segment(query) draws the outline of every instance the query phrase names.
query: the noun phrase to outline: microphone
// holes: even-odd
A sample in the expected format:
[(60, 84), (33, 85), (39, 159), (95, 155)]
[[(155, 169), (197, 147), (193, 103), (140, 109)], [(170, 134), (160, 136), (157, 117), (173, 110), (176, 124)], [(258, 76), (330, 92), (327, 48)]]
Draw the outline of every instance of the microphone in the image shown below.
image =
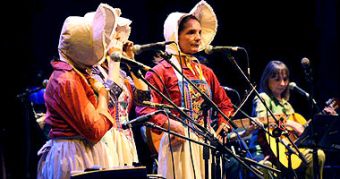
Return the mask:
[[(153, 108), (162, 109), (176, 109), (175, 107), (167, 104), (162, 104), (156, 103), (149, 101), (144, 101), (142, 103), (144, 106), (148, 106)], [(191, 112), (192, 110), (182, 107), (177, 107), (181, 110), (185, 112)]]
[(110, 57), (112, 59), (115, 61), (119, 61), (126, 64), (131, 65), (131, 67), (138, 67), (146, 71), (148, 71), (152, 69), (152, 68), (148, 66), (136, 61), (129, 58), (122, 56), (119, 52), (115, 52), (111, 54)]
[(49, 81), (48, 79), (44, 79), (42, 83), (42, 86), (46, 88), (47, 85)]
[(310, 66), (310, 60), (307, 58), (305, 57), (301, 59), (301, 64), (304, 69), (308, 69)]
[(171, 44), (172, 43), (176, 43), (173, 41), (166, 41), (162, 42), (159, 42), (142, 45), (139, 45), (137, 44), (133, 46), (133, 52), (137, 55), (145, 51), (152, 50), (161, 50), (167, 45)]
[(224, 90), (232, 92), (235, 92), (236, 90), (232, 88), (225, 86), (221, 86)]
[(149, 119), (155, 115), (160, 112), (165, 112), (162, 110), (159, 110), (152, 112), (148, 114), (140, 116), (130, 121), (123, 123), (122, 126), (123, 129), (128, 129), (142, 124), (149, 120)]
[(205, 48), (204, 52), (207, 54), (211, 54), (217, 52), (233, 51), (239, 51), (237, 50), (242, 49), (242, 47), (234, 46), (213, 46), (209, 45)]
[(296, 83), (294, 82), (290, 82), (289, 85), (289, 89), (291, 89), (295, 90), (299, 93), (307, 98), (310, 98), (310, 94), (303, 90), (302, 88), (298, 87)]
[(48, 79), (44, 79), (42, 82), (42, 84), (40, 86), (31, 88), (26, 88), (24, 92), (21, 93), (16, 95), (17, 98), (27, 97), (25, 96), (30, 95), (37, 92), (38, 92), (43, 89), (46, 88), (46, 87), (48, 83)]
[(312, 75), (311, 76), (312, 71), (310, 65), (310, 60), (307, 58), (305, 57), (301, 59), (301, 63), (303, 70), (304, 68), (305, 77), (306, 75), (306, 80), (310, 82), (311, 81), (313, 80)]

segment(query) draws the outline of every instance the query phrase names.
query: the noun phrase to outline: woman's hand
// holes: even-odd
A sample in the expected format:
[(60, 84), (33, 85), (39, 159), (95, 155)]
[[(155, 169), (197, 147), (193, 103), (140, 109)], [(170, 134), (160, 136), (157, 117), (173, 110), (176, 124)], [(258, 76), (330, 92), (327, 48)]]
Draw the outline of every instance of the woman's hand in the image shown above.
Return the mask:
[(131, 41), (127, 41), (123, 46), (123, 53), (122, 51), (123, 56), (129, 57), (128, 58), (133, 60), (134, 58), (134, 53), (133, 49), (134, 43)]
[(102, 83), (95, 79), (96, 78), (90, 77), (89, 76), (88, 81), (89, 83), (92, 88), (97, 94), (107, 92), (107, 91)]
[(325, 113), (328, 115), (333, 115), (334, 116), (338, 115), (335, 109), (332, 107), (327, 106), (327, 107), (324, 108), (323, 111)]
[(243, 133), (241, 137), (244, 137), (249, 135), (256, 129), (260, 127), (255, 124), (250, 124), (248, 128), (247, 127), (244, 133)]
[(300, 135), (302, 134), (304, 130), (304, 126), (299, 123), (296, 122), (292, 120), (287, 120), (286, 123), (286, 127), (290, 127), (291, 128), (299, 135)]
[[(180, 122), (170, 119), (168, 122), (168, 120), (164, 123), (163, 128), (167, 129), (170, 128), (170, 130), (178, 134), (185, 136), (184, 128), (182, 124)], [(174, 135), (168, 134), (171, 135), (170, 139), (171, 141), (171, 145), (174, 147), (179, 146), (179, 145), (184, 143), (185, 141), (185, 139), (178, 137), (177, 137)]]

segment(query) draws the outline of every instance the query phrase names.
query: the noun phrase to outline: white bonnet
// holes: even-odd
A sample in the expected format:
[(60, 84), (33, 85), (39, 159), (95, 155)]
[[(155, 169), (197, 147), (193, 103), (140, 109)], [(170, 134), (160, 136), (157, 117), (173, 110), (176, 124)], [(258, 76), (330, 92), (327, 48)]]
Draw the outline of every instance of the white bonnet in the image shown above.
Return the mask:
[[(167, 19), (165, 21), (164, 26), (164, 30), (163, 34), (165, 39), (165, 41), (173, 41), (177, 43), (178, 45), (178, 31), (179, 25), (182, 19), (187, 16), (191, 15), (195, 16), (198, 20), (200, 22), (202, 31), (201, 34), (201, 43), (199, 47), (199, 51), (203, 50), (211, 43), (215, 36), (217, 32), (217, 18), (212, 8), (206, 1), (203, 0), (198, 3), (195, 6), (189, 13), (178, 12), (174, 12), (168, 15)], [(173, 54), (177, 54), (177, 49), (178, 51), (176, 44), (172, 44), (167, 46), (166, 51)]]
[(101, 3), (97, 9), (93, 14), (89, 13), (83, 17), (77, 16), (71, 16), (66, 18), (64, 22), (62, 30), (60, 36), (58, 48), (60, 59), (64, 61), (70, 61), (75, 64), (79, 67), (90, 66), (98, 64), (102, 62), (104, 58), (105, 54), (105, 50), (108, 44), (110, 44), (110, 37), (114, 31), (116, 27), (117, 16), (113, 8), (106, 4)]

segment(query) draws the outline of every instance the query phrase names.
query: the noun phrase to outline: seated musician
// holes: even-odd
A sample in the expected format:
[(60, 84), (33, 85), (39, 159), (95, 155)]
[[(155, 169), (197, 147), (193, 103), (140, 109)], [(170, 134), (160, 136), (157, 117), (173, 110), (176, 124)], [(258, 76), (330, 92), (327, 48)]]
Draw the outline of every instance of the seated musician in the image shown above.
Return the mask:
[[(279, 61), (270, 61), (265, 68), (263, 72), (259, 86), (260, 97), (263, 99), (269, 110), (270, 110), (275, 114), (282, 114), (285, 116), (289, 116), (295, 113), (293, 108), (289, 102), (289, 91), (288, 87), (289, 81), (289, 71), (287, 67), (283, 62)], [(257, 161), (266, 161), (268, 164), (270, 160), (273, 164), (277, 164), (274, 155), (268, 155), (272, 152), (276, 153), (276, 151), (270, 149), (270, 144), (266, 147), (262, 142), (267, 142), (266, 136), (264, 134), (264, 130), (258, 129), (253, 132), (252, 137), (250, 141), (249, 147), (253, 155)], [(313, 158), (312, 149), (299, 149), (304, 156), (307, 161), (307, 165), (302, 163), (293, 170), (287, 171), (293, 174), (297, 174), (299, 178), (313, 178)], [(271, 116), (267, 109), (258, 97), (255, 97), (253, 104), (253, 115), (257, 117), (267, 117)], [(285, 123), (285, 127), (288, 129), (292, 129), (292, 132), (297, 136), (301, 135), (304, 130), (304, 125), (297, 122), (293, 120), (287, 120)], [(321, 150), (317, 150), (318, 158), (318, 163), (320, 178), (322, 178), (323, 173), (323, 169), (325, 161), (325, 153)], [(279, 156), (281, 166), (281, 157), (287, 158), (287, 156)], [(265, 172), (265, 174), (270, 175), (270, 174)], [(283, 177), (285, 174), (283, 172)], [(287, 166), (284, 167), (289, 168)], [(281, 169), (285, 168), (283, 167)]]

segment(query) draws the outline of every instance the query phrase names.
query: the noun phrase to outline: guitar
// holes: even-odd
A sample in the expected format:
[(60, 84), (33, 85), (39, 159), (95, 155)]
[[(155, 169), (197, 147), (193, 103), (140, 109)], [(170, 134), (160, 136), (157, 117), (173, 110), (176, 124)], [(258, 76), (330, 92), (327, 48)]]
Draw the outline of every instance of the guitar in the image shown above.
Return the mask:
[[(301, 165), (302, 161), (299, 157), (297, 151), (293, 147), (290, 141), (294, 142), (298, 139), (298, 135), (294, 133), (294, 129), (290, 127), (286, 126), (287, 121), (290, 120), (305, 126), (311, 121), (308, 121), (301, 115), (297, 113), (292, 114), (287, 116), (283, 114), (274, 114), (275, 118), (279, 120), (280, 127), (287, 129), (289, 139), (284, 135), (280, 135), (280, 141), (283, 142), (276, 145), (276, 138), (272, 137), (268, 134), (262, 132), (259, 137), (259, 142), (262, 148), (267, 151), (264, 153), (270, 153), (274, 158), (279, 160), (282, 165), (287, 168), (289, 167), (289, 160), (288, 149), (285, 147), (288, 146), (295, 152), (291, 156), (291, 169), (297, 169)], [(252, 121), (256, 121), (261, 123), (265, 126), (267, 126), (268, 131), (271, 135), (273, 131), (278, 125), (273, 117), (257, 117), (252, 119), (246, 118), (233, 120), (236, 126), (240, 128), (249, 128), (249, 126), (254, 125)], [(326, 105), (321, 113), (331, 115), (337, 115), (336, 110), (340, 105), (339, 99), (333, 98), (327, 100)], [(307, 149), (299, 148), (298, 150), (303, 153)], [(218, 128), (216, 132), (218, 134), (221, 130), (223, 126)], [(279, 148), (279, 152), (277, 155), (277, 146)]]
[(163, 134), (163, 132), (157, 133), (151, 130), (150, 128), (146, 128), (146, 137), (148, 146), (151, 153), (151, 155), (158, 155), (160, 142)]
[[(281, 135), (279, 139), (283, 142), (276, 145), (276, 139), (267, 134), (262, 133), (261, 135), (265, 135), (265, 137), (262, 136), (262, 140), (265, 139), (267, 140), (262, 142), (259, 135), (259, 142), (262, 148), (268, 148), (268, 144), (270, 149), (269, 153), (277, 159), (284, 167), (288, 168), (289, 166), (289, 160), (288, 149), (284, 146), (287, 145), (291, 147), (291, 148), (296, 153), (291, 155), (291, 167), (292, 169), (296, 169), (301, 165), (302, 161), (298, 156), (297, 153), (296, 149), (293, 148), (291, 143), (290, 141), (294, 142), (298, 139), (298, 135), (295, 134), (293, 129), (290, 127), (286, 127), (286, 128), (288, 132), (288, 136), (291, 140), (288, 139), (285, 135)], [(337, 115), (336, 110), (339, 106), (340, 102), (339, 100), (335, 98), (330, 98), (326, 103), (326, 105), (321, 113), (323, 114), (330, 115)], [(291, 120), (304, 126), (308, 125), (308, 123), (312, 120), (307, 120), (301, 115), (297, 113), (293, 113), (293, 114), (286, 116), (282, 115), (280, 119), (284, 124), (288, 121), (286, 120)], [(276, 127), (274, 123), (274, 126), (268, 125), (268, 130), (271, 135), (273, 131), (273, 129)], [(303, 153), (307, 149), (301, 148), (297, 149)], [(277, 146), (279, 149), (279, 154), (277, 154)], [(267, 152), (268, 154), (268, 149)]]

